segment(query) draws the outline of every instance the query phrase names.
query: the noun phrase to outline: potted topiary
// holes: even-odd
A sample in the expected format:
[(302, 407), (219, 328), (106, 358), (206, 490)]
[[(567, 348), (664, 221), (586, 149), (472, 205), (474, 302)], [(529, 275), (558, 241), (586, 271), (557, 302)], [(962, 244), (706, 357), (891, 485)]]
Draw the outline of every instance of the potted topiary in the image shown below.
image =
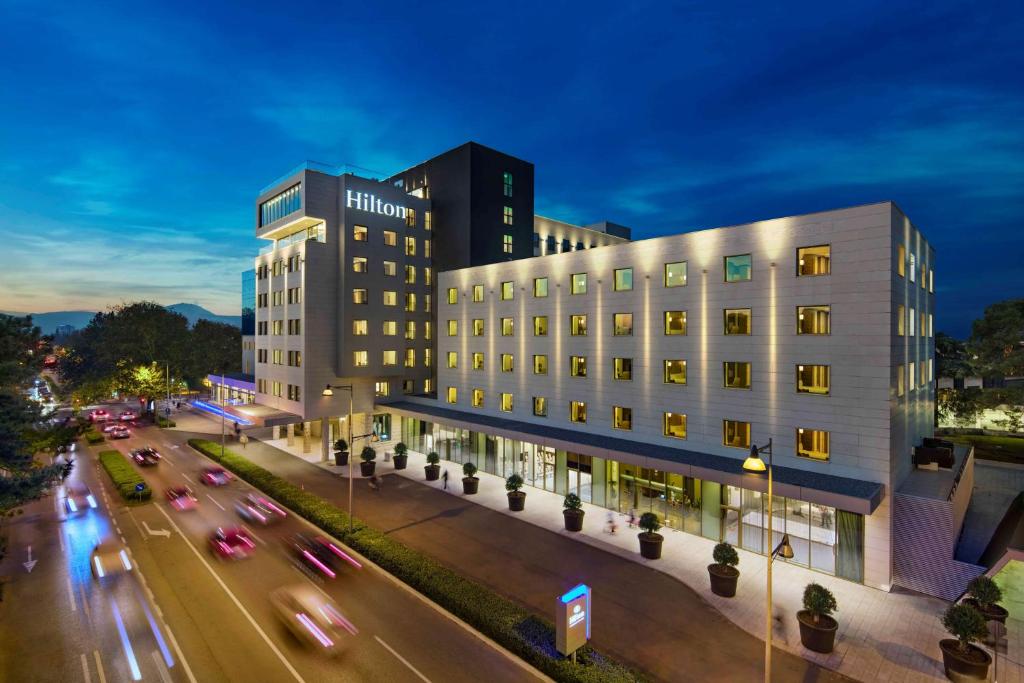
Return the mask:
[(467, 462), (463, 464), (463, 472), (464, 476), (462, 480), (464, 495), (470, 495), (478, 493), (479, 480), (475, 475), (477, 471), (476, 465), (471, 462)]
[(663, 536), (656, 532), (662, 527), (656, 514), (652, 512), (646, 512), (641, 515), (638, 523), (639, 527), (644, 530), (638, 536), (640, 544), (641, 556), (647, 559), (660, 559), (662, 554)]
[(942, 639), (939, 644), (942, 651), (944, 668), (947, 678), (954, 681), (971, 680), (987, 680), (991, 657), (986, 651), (972, 644), (986, 637), (988, 633), (987, 625), (984, 616), (975, 607), (965, 604), (954, 604), (947, 609), (942, 618), (943, 627), (956, 639)]
[(435, 481), (439, 479), (440, 467), (438, 464), (440, 459), (439, 454), (431, 450), (426, 457), (427, 464), (425, 467), (425, 475), (427, 481)]
[(738, 580), (740, 573), (736, 567), (739, 562), (739, 557), (734, 547), (727, 543), (723, 542), (717, 544), (713, 551), (714, 563), (708, 566), (712, 592), (722, 597), (734, 597)]
[(832, 652), (838, 625), (836, 620), (830, 616), (837, 608), (837, 603), (833, 594), (822, 585), (812, 582), (806, 586), (803, 596), (803, 610), (797, 612), (801, 641), (804, 647), (815, 652), (826, 654)]
[(348, 459), (349, 455), (347, 442), (343, 439), (339, 439), (334, 442), (334, 454), (336, 466), (344, 466), (348, 464)]
[(375, 466), (376, 452), (371, 446), (365, 446), (361, 452), (361, 461), (360, 466), (362, 476), (367, 477), (373, 476), (375, 473)]
[(569, 493), (565, 498), (563, 504), (563, 510), (564, 526), (567, 531), (577, 532), (582, 531), (583, 520), (585, 512), (582, 508), (583, 502), (576, 493)]
[(407, 447), (402, 441), (395, 445), (393, 462), (395, 470), (404, 470), (407, 465), (407, 461), (408, 457), (407, 452)]
[(1002, 599), (1002, 592), (998, 584), (990, 577), (982, 575), (970, 581), (966, 589), (970, 597), (962, 601), (975, 607), (987, 621), (996, 621), (1005, 625), (1008, 611), (997, 603)]
[(513, 473), (507, 478), (505, 487), (507, 491), (508, 503), (510, 511), (524, 511), (526, 494), (520, 490), (524, 484), (523, 478), (517, 473)]

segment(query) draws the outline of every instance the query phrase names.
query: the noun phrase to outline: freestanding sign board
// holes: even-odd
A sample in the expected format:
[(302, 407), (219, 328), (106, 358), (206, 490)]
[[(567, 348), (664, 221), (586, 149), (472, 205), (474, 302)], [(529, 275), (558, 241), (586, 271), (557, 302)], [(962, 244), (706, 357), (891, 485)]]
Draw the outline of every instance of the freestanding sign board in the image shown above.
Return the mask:
[(556, 627), (556, 649), (563, 655), (568, 656), (574, 654), (576, 650), (586, 644), (590, 637), (591, 619), (591, 588), (584, 584), (580, 584), (560, 596), (557, 600)]

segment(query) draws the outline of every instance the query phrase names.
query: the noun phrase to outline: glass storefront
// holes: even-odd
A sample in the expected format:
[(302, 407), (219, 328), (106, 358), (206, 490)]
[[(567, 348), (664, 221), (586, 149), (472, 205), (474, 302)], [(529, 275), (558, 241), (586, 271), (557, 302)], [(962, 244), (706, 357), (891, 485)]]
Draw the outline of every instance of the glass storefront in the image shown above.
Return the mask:
[[(769, 510), (768, 495), (756, 491), (601, 458), (411, 418), (402, 417), (400, 438), (411, 450), (421, 452), (437, 451), (442, 459), (457, 463), (472, 461), (480, 470), (506, 478), (517, 471), (528, 485), (558, 494), (576, 493), (585, 501), (627, 514), (655, 513), (664, 527), (727, 542), (750, 551), (763, 554), (780, 543), (787, 532), (795, 555), (791, 562), (858, 582), (863, 582), (864, 515), (775, 495)], [(773, 540), (767, 540), (767, 515), (772, 514)]]

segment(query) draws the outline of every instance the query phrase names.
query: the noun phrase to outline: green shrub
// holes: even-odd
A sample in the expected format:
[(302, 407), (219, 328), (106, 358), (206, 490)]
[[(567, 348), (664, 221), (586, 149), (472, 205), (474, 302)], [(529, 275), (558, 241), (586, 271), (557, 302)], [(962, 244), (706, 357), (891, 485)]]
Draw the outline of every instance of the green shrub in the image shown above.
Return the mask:
[(507, 478), (505, 486), (506, 490), (510, 492), (516, 492), (520, 490), (524, 484), (522, 476), (517, 473), (513, 473)]
[(958, 640), (961, 651), (966, 652), (971, 643), (985, 638), (989, 632), (984, 616), (973, 606), (961, 603), (952, 605), (947, 609), (942, 618), (942, 623), (946, 630)]
[(638, 524), (639, 527), (648, 533), (654, 534), (662, 527), (656, 514), (652, 512), (645, 512), (640, 517)]
[(968, 594), (984, 609), (988, 609), (999, 602), (1003, 597), (1001, 589), (993, 579), (984, 575), (980, 575), (970, 581), (967, 587)]
[(407, 455), (408, 448), (404, 442), (398, 442), (394, 449), (394, 453), (399, 456)]
[(83, 434), (88, 444), (95, 445), (104, 441), (105, 441), (104, 435), (94, 429), (90, 429)]
[(338, 452), (347, 452), (348, 448), (348, 445), (345, 439), (339, 439), (334, 442), (334, 450)]
[(428, 464), (432, 465), (436, 465), (440, 462), (440, 457), (437, 452), (431, 451), (426, 456), (426, 460)]
[(468, 478), (473, 478), (477, 472), (478, 469), (474, 463), (470, 462), (464, 463), (462, 468), (464, 476)]
[(833, 594), (825, 587), (817, 583), (812, 582), (806, 586), (803, 596), (803, 606), (806, 611), (810, 613), (814, 618), (816, 624), (821, 616), (830, 616), (833, 612), (837, 610), (837, 602)]
[(162, 416), (156, 416), (156, 422), (157, 426), (161, 428), (171, 428), (176, 427), (176, 422)]
[(387, 535), (355, 519), (350, 534), (347, 514), (328, 502), (274, 475), (270, 472), (229, 450), (221, 458), (219, 443), (191, 438), (190, 445), (333, 536), (338, 538), (370, 560), (555, 680), (576, 683), (624, 683), (644, 680), (636, 672), (607, 658), (588, 645), (578, 651), (575, 666), (555, 651), (553, 626), (485, 587), (426, 556), (399, 543)]
[[(130, 463), (121, 453), (115, 450), (106, 450), (99, 453), (100, 462), (110, 477), (115, 487), (123, 499), (130, 502), (135, 502), (149, 500), (152, 495), (152, 491)], [(141, 492), (135, 490), (138, 483), (143, 483), (144, 487)]]
[(563, 504), (564, 509), (569, 510), (581, 510), (583, 505), (582, 501), (578, 495), (574, 493), (569, 493), (565, 498)]
[(739, 557), (734, 547), (727, 543), (723, 542), (717, 544), (713, 550), (713, 559), (716, 564), (735, 567), (739, 562)]
[(362, 449), (360, 457), (363, 462), (373, 462), (376, 458), (376, 452), (371, 446), (366, 446)]

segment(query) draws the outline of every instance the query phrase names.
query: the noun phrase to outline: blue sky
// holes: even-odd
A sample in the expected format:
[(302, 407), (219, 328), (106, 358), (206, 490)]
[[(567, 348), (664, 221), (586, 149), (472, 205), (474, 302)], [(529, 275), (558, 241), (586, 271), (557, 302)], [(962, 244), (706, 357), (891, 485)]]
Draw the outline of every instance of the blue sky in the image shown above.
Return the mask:
[(0, 208), (7, 249), (0, 251), (0, 310), (94, 309), (137, 298), (198, 303), (223, 314), (237, 311), (239, 276), (259, 246), (253, 238), (253, 197), (263, 185), (306, 158), (393, 173), (471, 138), (536, 163), (537, 212), (570, 221), (615, 220), (644, 237), (890, 199), (895, 200), (937, 248), (938, 328), (963, 336), (986, 304), (1024, 291), (1024, 5), (1013, 3), (812, 3), (440, 3), (37, 3), (1, 0), (0, 57), (4, 65), (0, 103)]

